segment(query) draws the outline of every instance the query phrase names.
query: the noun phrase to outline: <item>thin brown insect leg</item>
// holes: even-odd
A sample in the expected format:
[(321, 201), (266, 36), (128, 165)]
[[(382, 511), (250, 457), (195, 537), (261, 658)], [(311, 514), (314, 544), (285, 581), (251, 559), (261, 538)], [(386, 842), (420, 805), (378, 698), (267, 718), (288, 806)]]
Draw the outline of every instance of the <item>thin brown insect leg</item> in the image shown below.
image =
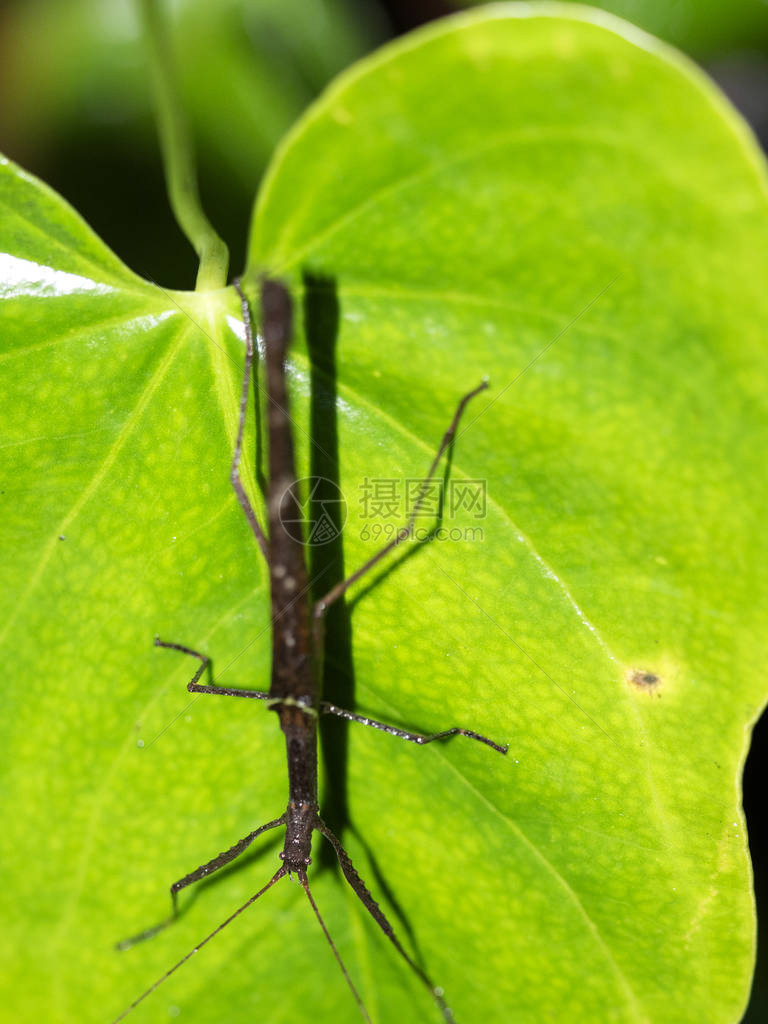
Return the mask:
[(193, 657), (200, 661), (201, 665), (189, 683), (188, 688), (195, 686), (202, 675), (209, 666), (211, 662), (209, 657), (193, 649), (177, 643), (163, 641), (157, 636), (154, 637), (154, 645), (160, 647), (177, 651)]
[(268, 692), (215, 686), (214, 685), (200, 684), (191, 681), (186, 685), (189, 692), (250, 698), (261, 700), (268, 700), (270, 696)]
[(454, 727), (432, 734), (422, 734), (403, 729), (341, 708), (329, 702), (321, 701), (318, 707), (319, 714), (332, 714), (342, 718), (375, 728), (397, 737), (422, 745), (438, 740), (445, 739), (455, 735), (462, 735), (487, 745), (502, 754), (506, 754), (509, 746), (498, 744), (486, 737), (474, 731), (458, 727)]
[(261, 826), (241, 839), (230, 848), (194, 870), (170, 886), (174, 917), (177, 913), (177, 907), (178, 893), (188, 886), (214, 873), (234, 860), (244, 852), (258, 836), (265, 832), (285, 823), (285, 814), (276, 819)]
[(285, 814), (279, 818), (260, 827), (246, 836), (231, 847), (171, 885), (172, 913), (166, 920), (118, 943), (115, 948), (121, 952), (152, 937), (176, 921), (178, 917), (178, 892), (197, 881), (214, 873), (238, 857), (262, 833), (285, 823)]
[(187, 685), (187, 690), (191, 692), (229, 696), (234, 696), (265, 700), (269, 699), (268, 692), (216, 686), (217, 685), (200, 684), (198, 681), (205, 670), (210, 664), (210, 659), (201, 653), (178, 643), (165, 642), (156, 637), (154, 642), (156, 646), (178, 651), (194, 657), (201, 661), (201, 666)]
[(423, 481), (418, 493), (417, 499), (406, 523), (392, 540), (351, 575), (338, 583), (322, 598), (315, 604), (313, 613), (315, 618), (322, 618), (328, 608), (346, 592), (349, 587), (366, 574), (388, 554), (411, 535), (414, 523), (427, 494), (429, 486), (435, 474), (440, 459), (453, 440), (460, 420), (466, 406), (471, 399), (488, 387), (488, 382), (484, 380), (481, 384), (464, 395), (459, 402), (451, 422), (431, 463), (427, 477)]
[(254, 350), (252, 326), (249, 303), (242, 290), (239, 278), (235, 279), (233, 285), (240, 298), (246, 338), (246, 352), (237, 436), (230, 472), (230, 479), (241, 507), (249, 523), (268, 565), (270, 564), (268, 541), (242, 484), (239, 471), (247, 409), (247, 401)]
[(454, 1018), (444, 999), (442, 990), (435, 985), (426, 973), (408, 954), (399, 942), (390, 923), (353, 866), (351, 859), (334, 833), (318, 818), (315, 826), (331, 844), (336, 852), (342, 871), (348, 883), (373, 918), (401, 956), (429, 990), (440, 1009), (446, 1024), (455, 1024)]

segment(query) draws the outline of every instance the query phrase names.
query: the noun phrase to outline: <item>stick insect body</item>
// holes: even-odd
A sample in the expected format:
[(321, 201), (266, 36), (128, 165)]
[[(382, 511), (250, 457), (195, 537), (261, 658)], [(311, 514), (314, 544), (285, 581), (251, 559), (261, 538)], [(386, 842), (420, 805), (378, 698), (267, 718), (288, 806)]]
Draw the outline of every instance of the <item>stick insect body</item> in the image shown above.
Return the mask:
[(451, 442), (467, 402), (487, 386), (485, 382), (462, 398), (424, 481), (408, 523), (377, 554), (310, 608), (310, 587), (302, 542), (282, 524), (300, 520), (292, 433), (284, 363), (291, 333), (291, 302), (282, 284), (265, 278), (261, 287), (262, 318), (268, 403), (269, 484), (267, 498), (268, 533), (263, 530), (241, 482), (239, 471), (253, 352), (253, 340), (249, 306), (238, 281), (234, 283), (241, 300), (246, 337), (246, 356), (238, 431), (231, 472), (232, 485), (269, 567), (272, 617), (272, 672), (269, 692), (233, 689), (198, 682), (210, 663), (208, 657), (183, 645), (155, 639), (156, 645), (191, 655), (202, 663), (187, 687), (190, 692), (259, 699), (278, 714), (286, 744), (289, 798), (285, 813), (245, 836), (231, 848), (171, 885), (173, 915), (168, 921), (121, 944), (122, 949), (150, 936), (176, 918), (178, 892), (221, 868), (243, 853), (260, 834), (280, 826), (286, 827), (280, 866), (268, 883), (132, 1003), (113, 1023), (120, 1021), (205, 944), (285, 875), (295, 876), (302, 887), (366, 1022), (371, 1019), (342, 961), (311, 894), (307, 876), (313, 832), (318, 830), (334, 847), (344, 878), (401, 956), (432, 993), (447, 1023), (454, 1020), (440, 990), (403, 948), (387, 918), (359, 876), (343, 846), (319, 816), (317, 769), (317, 722), (319, 714), (331, 714), (376, 728), (420, 745), (462, 734), (505, 754), (508, 749), (471, 730), (455, 727), (430, 735), (418, 734), (347, 711), (319, 698), (323, 651), (323, 618), (327, 609), (388, 553), (411, 535), (413, 524), (440, 459)]

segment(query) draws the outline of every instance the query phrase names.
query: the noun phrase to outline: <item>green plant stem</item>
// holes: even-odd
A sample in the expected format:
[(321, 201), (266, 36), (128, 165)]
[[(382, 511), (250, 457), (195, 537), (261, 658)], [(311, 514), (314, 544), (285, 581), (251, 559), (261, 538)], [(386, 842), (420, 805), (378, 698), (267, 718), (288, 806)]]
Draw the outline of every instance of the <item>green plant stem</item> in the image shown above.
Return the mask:
[(225, 287), (229, 260), (228, 248), (208, 219), (202, 207), (198, 190), (193, 147), (176, 87), (172, 47), (166, 23), (160, 9), (160, 0), (138, 0), (149, 52), (159, 136), (169, 199), (177, 222), (197, 253), (200, 261), (196, 284), (197, 291)]

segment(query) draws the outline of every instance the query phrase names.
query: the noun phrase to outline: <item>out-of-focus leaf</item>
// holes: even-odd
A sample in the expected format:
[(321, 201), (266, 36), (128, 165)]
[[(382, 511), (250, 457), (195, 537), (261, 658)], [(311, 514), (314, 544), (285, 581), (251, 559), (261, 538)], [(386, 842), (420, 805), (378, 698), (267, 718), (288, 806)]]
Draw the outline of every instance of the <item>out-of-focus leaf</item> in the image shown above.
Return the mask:
[[(732, 0), (728, 4), (716, 0), (610, 0), (596, 0), (593, 6), (625, 19), (701, 59), (714, 58), (735, 49), (751, 51), (768, 47), (768, 6), (761, 0)], [(466, 7), (482, 2), (482, 0), (457, 0), (456, 7)], [(566, 0), (577, 3), (581, 0)]]

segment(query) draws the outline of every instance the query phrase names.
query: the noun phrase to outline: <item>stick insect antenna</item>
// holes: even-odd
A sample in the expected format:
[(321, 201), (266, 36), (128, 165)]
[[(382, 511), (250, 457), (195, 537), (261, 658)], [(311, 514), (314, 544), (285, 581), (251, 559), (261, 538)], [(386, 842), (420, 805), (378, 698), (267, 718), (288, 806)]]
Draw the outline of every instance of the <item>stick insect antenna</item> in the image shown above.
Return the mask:
[(344, 976), (362, 1015), (367, 1024), (371, 1024), (371, 1020), (364, 1004), (354, 985), (321, 915), (311, 893), (306, 874), (299, 872), (298, 877), (310, 904)]
[(113, 1020), (112, 1024), (117, 1024), (132, 1012), (136, 1007), (205, 945), (211, 940), (286, 874), (288, 869), (282, 865), (266, 885), (250, 898), (210, 933), (199, 943), (159, 978), (124, 1010), (120, 1015)]

